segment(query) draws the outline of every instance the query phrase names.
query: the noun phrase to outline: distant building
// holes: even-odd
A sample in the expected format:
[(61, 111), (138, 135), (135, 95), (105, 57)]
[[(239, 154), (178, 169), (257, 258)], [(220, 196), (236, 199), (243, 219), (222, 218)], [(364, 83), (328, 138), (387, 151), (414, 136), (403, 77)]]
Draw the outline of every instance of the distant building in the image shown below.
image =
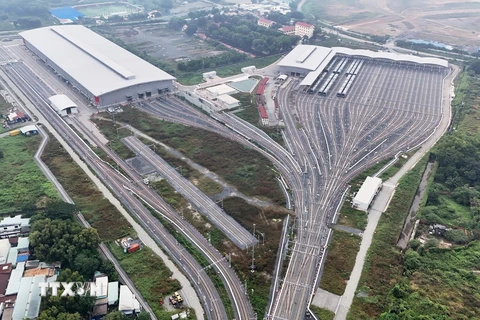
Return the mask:
[(21, 133), (25, 136), (31, 136), (36, 135), (39, 133), (38, 128), (34, 125), (28, 125), (19, 129)]
[(234, 108), (239, 106), (240, 104), (239, 100), (238, 100), (234, 98), (229, 95), (221, 95), (217, 97), (217, 101), (220, 103), (223, 108), (230, 109)]
[(264, 106), (262, 105), (261, 105), (258, 107), (261, 123), (264, 127), (265, 126), (269, 124), (269, 120), (268, 115)]
[(295, 35), (295, 31), (296, 27), (294, 26), (283, 26), (280, 30), (283, 34), (288, 35)]
[(298, 36), (302, 37), (306, 36), (309, 38), (313, 37), (314, 32), (315, 28), (313, 25), (307, 23), (301, 22), (297, 22), (295, 25), (295, 35)]
[(202, 74), (204, 82), (205, 81), (208, 79), (212, 79), (216, 77), (216, 71), (209, 71), (211, 72), (206, 72)]
[(139, 313), (140, 311), (140, 306), (138, 301), (127, 286), (125, 285), (121, 285), (120, 287), (119, 304), (119, 309), (117, 310), (121, 311), (124, 315), (131, 315), (135, 313)]
[(257, 25), (259, 25), (263, 27), (268, 28), (272, 27), (274, 23), (275, 22), (264, 18), (259, 18), (257, 21)]
[(356, 195), (353, 200), (353, 206), (360, 210), (367, 211), (373, 199), (380, 189), (382, 185), (382, 179), (375, 177), (367, 177), (360, 189)]
[(14, 217), (6, 217), (0, 221), (0, 238), (4, 238), (15, 237), (21, 235), (27, 235), (30, 230), (30, 223), (29, 225), (30, 219), (28, 218), (22, 218), (21, 215), (18, 215)]

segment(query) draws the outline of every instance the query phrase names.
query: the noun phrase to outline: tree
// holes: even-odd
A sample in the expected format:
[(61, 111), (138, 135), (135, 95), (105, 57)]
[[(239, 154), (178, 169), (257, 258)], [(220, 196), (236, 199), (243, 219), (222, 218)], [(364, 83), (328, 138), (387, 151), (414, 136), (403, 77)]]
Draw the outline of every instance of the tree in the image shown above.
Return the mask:
[(192, 36), (197, 32), (198, 28), (196, 24), (189, 24), (185, 30), (185, 34), (189, 36)]
[(74, 258), (83, 250), (93, 250), (98, 246), (99, 238), (96, 229), (91, 228), (85, 229), (76, 223), (68, 220), (53, 220), (46, 218), (34, 222), (31, 227), (30, 242), (37, 259), (48, 261), (57, 261), (73, 263)]
[(444, 235), (445, 239), (446, 239), (453, 242), (457, 244), (464, 244), (468, 243), (469, 239), (467, 235), (461, 230), (447, 230)]
[(167, 25), (167, 27), (173, 30), (177, 30), (177, 31), (181, 29), (186, 23), (186, 22), (184, 19), (176, 17), (172, 17), (169, 21)]
[(90, 252), (92, 251), (85, 250), (76, 256), (74, 260), (74, 267), (79, 273), (83, 275), (87, 278), (92, 278), (95, 272), (98, 268), (100, 264), (100, 261), (95, 253)]

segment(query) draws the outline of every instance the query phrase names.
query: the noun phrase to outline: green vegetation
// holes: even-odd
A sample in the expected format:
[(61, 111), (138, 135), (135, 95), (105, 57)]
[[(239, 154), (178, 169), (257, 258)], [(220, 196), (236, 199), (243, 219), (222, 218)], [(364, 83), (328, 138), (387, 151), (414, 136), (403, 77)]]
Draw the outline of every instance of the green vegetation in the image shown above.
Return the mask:
[(58, 141), (54, 139), (50, 139), (43, 154), (42, 159), (47, 165), (79, 208), (84, 216), (91, 225), (98, 230), (100, 238), (104, 241), (108, 241), (117, 239), (122, 236), (132, 233), (131, 226), (115, 207), (110, 203), (96, 187), (88, 177), (72, 159), (66, 150), (62, 147)]
[(402, 273), (401, 259), (402, 255), (395, 245), (402, 228), (404, 220), (407, 215), (421, 179), (427, 160), (426, 156), (411, 170), (400, 180), (395, 193), (386, 212), (381, 217), (374, 237), (368, 253), (358, 290), (364, 293), (361, 297), (355, 297), (347, 319), (364, 319), (377, 318), (388, 303), (388, 297), (385, 293), (390, 291), (391, 285), (397, 283)]
[(217, 72), (217, 76), (223, 77), (227, 77), (235, 75), (241, 73), (241, 68), (253, 65), (258, 69), (266, 67), (272, 64), (278, 60), (282, 56), (278, 54), (264, 57), (254, 58), (248, 58), (244, 61), (223, 66), (219, 66), (214, 68), (204, 67), (206, 68), (202, 70), (197, 72), (184, 72), (176, 71), (175, 75), (180, 83), (184, 85), (193, 85), (198, 84), (203, 82), (203, 80), (201, 72), (206, 72), (214, 70)]
[(346, 226), (362, 230), (364, 230), (367, 224), (367, 213), (363, 211), (356, 209), (352, 207), (351, 203), (346, 201), (343, 205), (340, 211), (337, 224)]
[[(223, 204), (224, 210), (244, 227), (248, 230), (253, 230), (255, 225), (256, 235), (259, 239), (259, 243), (255, 249), (255, 259), (256, 273), (250, 273), (251, 257), (251, 252), (247, 253), (239, 250), (235, 250), (232, 256), (232, 264), (236, 271), (242, 281), (247, 281), (248, 293), (253, 307), (259, 318), (263, 318), (266, 306), (267, 306), (272, 274), (282, 227), (283, 220), (289, 212), (283, 208), (278, 208), (270, 207), (261, 209), (246, 203), (243, 199), (234, 197), (224, 199)], [(231, 252), (232, 246), (223, 245), (223, 247), (219, 247), (221, 252)]]
[[(264, 55), (282, 53), (292, 49), (301, 38), (297, 36), (286, 36), (275, 28), (267, 28), (257, 25), (257, 17), (252, 15), (240, 16), (230, 16), (219, 14), (215, 14), (212, 21), (208, 21), (203, 29), (205, 34), (210, 38), (214, 39), (238, 49), (258, 55)], [(192, 20), (191, 24), (198, 23)], [(215, 23), (221, 23), (220, 27)]]
[(260, 118), (258, 109), (258, 105), (254, 94), (244, 93), (237, 93), (232, 95), (234, 97), (240, 101), (240, 105), (244, 109), (235, 113), (235, 115), (259, 128), (265, 132), (274, 140), (283, 146), (283, 138), (280, 132), (280, 127), (267, 127), (260, 124)]
[[(92, 183), (88, 177), (55, 139), (50, 139), (42, 158), (72, 198), (87, 220), (92, 226), (97, 228), (100, 239), (109, 243), (125, 235), (135, 236), (131, 226), (121, 214), (101, 193)], [(117, 247), (110, 245), (113, 253), (131, 278), (137, 288), (147, 301), (154, 311), (159, 319), (164, 319), (167, 314), (158, 304), (158, 292), (163, 294), (169, 290), (174, 291), (180, 287), (177, 281), (169, 278), (171, 273), (160, 258), (152, 252), (149, 248), (145, 247), (133, 254), (126, 255)], [(87, 256), (78, 262), (86, 264), (91, 263)], [(60, 319), (56, 317), (52, 319)]]
[(41, 136), (27, 137), (19, 135), (13, 137), (7, 136), (0, 139), (0, 170), (2, 173), (2, 178), (0, 182), (0, 207), (2, 212), (10, 212), (20, 210), (24, 207), (28, 207), (33, 206), (37, 208), (43, 208), (48, 200), (58, 200), (59, 198), (55, 188), (44, 175), (34, 160), (34, 155), (37, 150), (41, 140)]
[(347, 233), (339, 230), (335, 230), (328, 248), (328, 251), (324, 269), (320, 284), (320, 288), (321, 288), (337, 295), (343, 295), (346, 285), (354, 266), (357, 253), (359, 249), (361, 240), (359, 236)]
[[(73, 219), (78, 209), (73, 205), (62, 202), (51, 203), (43, 210), (31, 218), (31, 232), (29, 236), (32, 256), (40, 261), (51, 262), (60, 261), (63, 268), (58, 277), (58, 281), (71, 282), (71, 281), (80, 282), (93, 278), (94, 272), (98, 270), (106, 274), (114, 281), (118, 278), (113, 265), (110, 261), (102, 261), (99, 253), (96, 249), (100, 240), (96, 230), (92, 228), (85, 229)], [(68, 318), (78, 319), (87, 317), (93, 307), (95, 298), (88, 296), (65, 297), (51, 296), (42, 300), (40, 319), (49, 320)]]
[(335, 313), (325, 309), (323, 309), (313, 305), (310, 305), (310, 308), (312, 312), (316, 315), (318, 319), (323, 320), (333, 320), (335, 315)]
[[(123, 113), (118, 114), (117, 120), (127, 123), (155, 139), (177, 150), (197, 163), (216, 173), (226, 181), (237, 187), (240, 192), (250, 196), (264, 196), (277, 203), (283, 204), (285, 200), (281, 190), (275, 179), (275, 169), (270, 162), (258, 153), (229, 140), (216, 134), (192, 127), (188, 127), (181, 125), (160, 120), (130, 108), (125, 108)], [(106, 121), (97, 120), (97, 124), (102, 129), (110, 124)]]
[[(413, 197), (412, 192), (420, 177), (407, 177), (424, 165), (416, 167), (401, 181), (387, 214), (382, 216), (369, 253), (369, 260), (361, 280), (362, 298), (356, 298), (349, 315), (349, 319), (364, 319), (375, 318), (392, 320), (403, 319), (480, 319), (480, 278), (478, 274), (480, 241), (480, 197), (478, 167), (480, 160), (479, 125), (478, 96), (480, 96), (480, 82), (469, 69), (460, 76), (456, 89), (456, 96), (452, 104), (455, 112), (454, 122), (450, 134), (442, 138), (432, 151), (431, 159), (436, 160), (438, 167), (433, 170), (427, 188), (427, 198), (423, 199), (417, 217), (422, 219), (416, 232), (416, 238), (409, 243), (409, 249), (403, 254), (397, 251), (394, 245), (401, 222), (395, 223), (393, 213), (403, 218), (408, 210), (407, 200)], [(429, 224), (440, 223), (448, 227), (443, 236), (429, 234)], [(411, 180), (411, 194), (406, 194), (406, 180)], [(399, 207), (402, 197), (405, 203)]]
[(172, 279), (172, 273), (163, 263), (159, 263), (159, 258), (149, 247), (142, 247), (142, 249), (131, 254), (124, 254), (122, 248), (115, 244), (110, 243), (108, 247), (120, 263), (122, 267), (134, 283), (136, 287), (153, 310), (158, 319), (170, 319), (171, 315), (179, 312), (167, 312), (163, 307), (159, 305), (159, 300), (176, 291), (180, 290), (181, 286), (177, 279)]

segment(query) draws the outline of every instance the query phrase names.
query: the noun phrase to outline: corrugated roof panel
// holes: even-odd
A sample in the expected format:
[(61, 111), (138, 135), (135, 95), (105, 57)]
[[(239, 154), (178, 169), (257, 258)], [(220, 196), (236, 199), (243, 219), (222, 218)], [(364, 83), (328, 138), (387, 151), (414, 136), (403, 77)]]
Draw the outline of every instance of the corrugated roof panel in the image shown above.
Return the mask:
[[(158, 81), (176, 79), (167, 73), (87, 28), (80, 25), (64, 25), (62, 26), (52, 26), (25, 31), (20, 34), (26, 41), (46, 56), (66, 73), (72, 77), (89, 92), (97, 96), (131, 86)], [(79, 46), (86, 46), (81, 50)], [(135, 77), (131, 78), (132, 73)]]

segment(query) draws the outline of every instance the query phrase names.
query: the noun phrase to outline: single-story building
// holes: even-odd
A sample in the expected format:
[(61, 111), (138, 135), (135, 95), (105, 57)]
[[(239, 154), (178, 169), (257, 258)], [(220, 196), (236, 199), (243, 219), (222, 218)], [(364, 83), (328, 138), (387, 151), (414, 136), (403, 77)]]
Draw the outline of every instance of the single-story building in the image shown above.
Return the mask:
[(226, 95), (221, 95), (217, 97), (217, 100), (222, 106), (223, 107), (227, 109), (231, 109), (239, 106), (240, 104), (239, 100), (236, 99), (230, 96), (225, 94)]
[(66, 116), (70, 114), (74, 114), (78, 113), (78, 108), (76, 104), (67, 96), (64, 94), (58, 94), (48, 98), (50, 102), (50, 104), (60, 116)]
[(36, 135), (39, 133), (38, 128), (34, 125), (28, 125), (19, 129), (23, 135), (27, 136)]

